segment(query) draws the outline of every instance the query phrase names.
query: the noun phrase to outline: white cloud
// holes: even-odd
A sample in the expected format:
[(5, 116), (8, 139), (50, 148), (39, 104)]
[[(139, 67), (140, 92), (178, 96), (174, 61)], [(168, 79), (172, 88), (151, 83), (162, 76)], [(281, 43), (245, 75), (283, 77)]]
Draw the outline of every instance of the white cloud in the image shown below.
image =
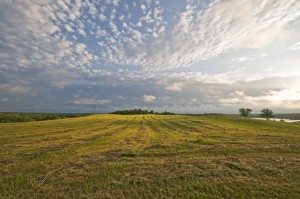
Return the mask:
[(147, 102), (154, 102), (156, 99), (156, 97), (152, 95), (144, 95), (143, 98), (144, 101)]
[(120, 0), (113, 0), (113, 5), (117, 7)]
[(251, 82), (264, 79), (264, 77), (260, 76), (249, 76), (245, 78), (245, 82)]
[(78, 54), (83, 53), (86, 49), (86, 45), (82, 43), (77, 43), (75, 49), (75, 50)]
[(99, 16), (99, 20), (102, 21), (106, 21), (107, 19), (107, 17), (101, 13)]
[(239, 63), (252, 60), (252, 58), (250, 58), (247, 56), (242, 56), (244, 57), (235, 58), (230, 61), (233, 62)]
[(84, 30), (83, 29), (79, 29), (78, 32), (80, 35), (85, 36), (86, 36), (86, 34)]
[(174, 84), (170, 84), (166, 86), (165, 85), (165, 89), (170, 91), (179, 92), (181, 91), (183, 87), (183, 83), (172, 83)]
[[(272, 2), (255, 0), (256, 1), (247, 1), (229, 0), (227, 1), (221, 1), (211, 2), (205, 10), (199, 10), (199, 7), (187, 4), (185, 11), (181, 13), (179, 19), (169, 34), (165, 38), (166, 26), (160, 25), (165, 23), (163, 16), (163, 8), (157, 7), (145, 14), (135, 26), (123, 26), (127, 33), (131, 33), (123, 41), (122, 45), (116, 43), (115, 53), (123, 56), (120, 57), (113, 55), (107, 61), (111, 63), (118, 64), (140, 65), (149, 69), (158, 68), (169, 68), (187, 66), (194, 64), (202, 60), (206, 60), (219, 55), (232, 49), (241, 48), (258, 48), (270, 44), (274, 41), (285, 40), (293, 33), (286, 29), (285, 25), (299, 16), (300, 2), (295, 0), (277, 0)], [(153, 23), (154, 27), (151, 32), (143, 32), (139, 29), (141, 20), (146, 28)], [(114, 34), (122, 31), (117, 29), (113, 23), (109, 23)], [(249, 59), (236, 60), (234, 61), (241, 62), (254, 59), (250, 57)], [(141, 9), (146, 11), (146, 6), (141, 3)], [(154, 41), (149, 44), (145, 41), (150, 38)], [(154, 16), (148, 14), (154, 12)]]
[(121, 35), (121, 34), (118, 29), (118, 28), (113, 21), (110, 21), (109, 24), (110, 27), (112, 32), (115, 33), (113, 34), (117, 36)]
[(296, 51), (300, 49), (300, 42), (299, 42), (295, 44), (291, 46), (290, 45), (290, 50)]
[[(140, 65), (149, 69), (158, 68), (170, 68), (186, 66), (217, 56), (232, 49), (244, 47), (248, 48), (259, 47), (270, 44), (275, 40), (285, 40), (295, 33), (286, 29), (286, 24), (300, 16), (300, 2), (296, 0), (271, 0), (261, 1), (257, 0), (249, 1), (230, 0), (226, 1), (211, 1), (200, 8), (196, 3), (188, 3), (184, 11), (180, 13), (178, 21), (174, 21), (174, 26), (167, 26), (168, 23), (165, 18), (166, 10), (159, 1), (155, 7), (148, 6), (149, 3), (140, 4), (140, 7), (146, 14), (134, 19), (127, 18), (121, 27), (116, 21), (117, 15), (121, 20), (125, 13), (129, 17), (131, 12), (123, 13), (119, 16), (115, 7), (121, 5), (127, 10), (127, 3), (120, 1), (107, 2), (114, 5), (109, 21), (110, 31), (103, 37), (95, 36), (96, 42), (109, 43), (101, 48), (101, 52), (90, 53), (90, 57), (99, 56), (99, 60), (109, 64), (126, 65)], [(96, 7), (100, 6), (95, 2), (85, 2), (77, 1), (74, 5), (62, 2), (51, 4), (47, 1), (39, 4), (28, 0), (13, 4), (6, 0), (1, 3), (3, 8), (11, 12), (2, 12), (1, 18), (7, 19), (0, 27), (6, 37), (6, 49), (12, 49), (16, 57), (6, 61), (6, 65), (21, 63), (28, 65), (33, 64), (32, 60), (52, 65), (63, 60), (57, 60), (57, 54), (67, 50), (59, 48), (59, 43), (66, 43), (71, 50), (76, 44), (63, 35), (62, 27), (73, 34), (74, 30), (86, 37), (88, 32), (92, 35), (97, 32), (97, 20), (86, 17), (88, 13), (94, 15), (98, 12)], [(66, 64), (76, 66), (78, 62), (88, 61), (80, 64), (88, 64), (92, 60), (82, 57), (74, 60), (70, 53), (70, 57), (64, 57)], [(36, 45), (40, 51), (33, 51), (28, 59), (28, 50), (24, 48)], [(102, 5), (100, 9), (102, 13), (98, 15), (99, 20), (104, 21), (109, 19), (103, 14), (104, 9)], [(18, 38), (13, 38), (11, 32), (22, 33)], [(13, 17), (9, 16), (9, 13), (18, 13)], [(110, 43), (113, 38), (118, 39), (115, 43)], [(83, 12), (82, 6), (89, 10)], [(146, 31), (148, 27), (152, 27), (150, 32)], [(297, 50), (297, 46), (290, 48)], [(104, 51), (106, 56), (101, 56)], [(46, 45), (48, 49), (44, 50)], [(133, 2), (133, 6), (137, 3)]]
[(60, 7), (65, 11), (69, 11), (69, 9), (67, 5), (62, 1), (58, 1), (57, 3), (59, 6)]
[(146, 6), (142, 4), (141, 3), (141, 8), (143, 11), (146, 10)]
[(236, 106), (245, 105), (262, 108), (263, 107), (270, 107), (277, 108), (284, 107), (288, 109), (299, 108), (300, 102), (300, 90), (291, 88), (292, 89), (285, 89), (277, 91), (275, 90), (269, 90), (259, 96), (256, 96), (246, 95), (244, 91), (235, 91), (234, 93), (230, 93), (228, 98), (223, 98), (219, 100), (220, 103), (225, 106)]
[(238, 44), (237, 45), (238, 48), (257, 48), (257, 49), (265, 47), (274, 43), (282, 43), (291, 38), (292, 37), (294, 37), (296, 33), (293, 32), (288, 29), (282, 24), (278, 21), (273, 23), (275, 24), (271, 26), (258, 32), (254, 35), (248, 39), (246, 38), (245, 42)]
[(92, 5), (94, 4), (90, 4), (89, 11), (90, 14), (92, 15), (96, 15), (97, 13), (97, 9)]
[[(184, 83), (182, 82), (200, 82), (210, 84), (215, 84), (213, 83), (220, 84), (231, 84), (235, 83), (238, 79), (233, 78), (230, 74), (230, 72), (214, 74), (210, 74), (201, 72), (186, 72), (176, 73), (172, 72), (174, 73), (163, 73), (161, 76), (162, 80), (164, 77), (168, 77), (173, 80), (176, 81), (177, 78), (179, 82), (179, 80), (182, 81), (177, 83), (180, 84), (176, 86), (184, 86)], [(171, 83), (166, 83), (164, 84), (168, 85)]]
[[(69, 21), (76, 18), (68, 18), (68, 13), (73, 13), (77, 17), (78, 7), (71, 7), (61, 2), (56, 4), (50, 4), (50, 1), (45, 1), (41, 3), (38, 3), (34, 1), (25, 0), (14, 4), (9, 1), (1, 1), (1, 10), (5, 8), (5, 12), (1, 11), (1, 18), (6, 18), (7, 20), (0, 24), (1, 36), (6, 42), (1, 44), (2, 54), (14, 54), (14, 56), (10, 56), (1, 63), (3, 67), (11, 68), (12, 65), (16, 68), (34, 68), (40, 70), (42, 67), (44, 70), (62, 66), (66, 68), (72, 68), (84, 64), (88, 64), (96, 57), (90, 53), (88, 48), (86, 49), (86, 53), (74, 55), (76, 51), (76, 42), (69, 40), (63, 34), (65, 28), (70, 34), (74, 34), (74, 23)], [(85, 34), (83, 30), (80, 29), (79, 33)], [(16, 13), (13, 15), (10, 13)]]
[(73, 28), (68, 24), (65, 24), (65, 29), (70, 32), (74, 32)]

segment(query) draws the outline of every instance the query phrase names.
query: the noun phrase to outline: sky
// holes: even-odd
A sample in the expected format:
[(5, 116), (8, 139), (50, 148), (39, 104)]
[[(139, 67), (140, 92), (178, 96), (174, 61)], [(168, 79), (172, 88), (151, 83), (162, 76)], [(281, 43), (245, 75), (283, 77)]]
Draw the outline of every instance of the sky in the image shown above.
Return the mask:
[(278, 113), (300, 112), (300, 0), (294, 0), (88, 0), (0, 0), (0, 112), (80, 112), (103, 113), (121, 109), (139, 108), (158, 111), (167, 111), (179, 113), (237, 113), (240, 107), (250, 107), (254, 113), (264, 108), (269, 108)]

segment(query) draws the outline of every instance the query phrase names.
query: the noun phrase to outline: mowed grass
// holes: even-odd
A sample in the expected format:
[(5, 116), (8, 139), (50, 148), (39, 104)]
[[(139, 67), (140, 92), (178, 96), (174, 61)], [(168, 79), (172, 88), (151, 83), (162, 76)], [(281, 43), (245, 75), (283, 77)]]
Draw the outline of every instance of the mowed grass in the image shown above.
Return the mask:
[(169, 116), (156, 115), (93, 115), (87, 117), (49, 121), (21, 123), (0, 124), (0, 198), (300, 198), (300, 125), (240, 118), (240, 117), (220, 115), (194, 116), (176, 115)]

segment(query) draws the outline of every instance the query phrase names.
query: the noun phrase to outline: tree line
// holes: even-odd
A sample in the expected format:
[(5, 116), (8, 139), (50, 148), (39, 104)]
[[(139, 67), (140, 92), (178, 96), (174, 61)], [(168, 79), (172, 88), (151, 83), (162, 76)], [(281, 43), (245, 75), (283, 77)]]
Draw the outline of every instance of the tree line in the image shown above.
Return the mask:
[(169, 112), (165, 111), (160, 113), (161, 112), (155, 112), (152, 110), (148, 111), (150, 110), (134, 109), (130, 109), (132, 110), (118, 110), (111, 113), (112, 114), (130, 115), (143, 114), (153, 114), (168, 115), (174, 115), (174, 113)]
[[(262, 118), (266, 118), (268, 120), (269, 118), (273, 118), (274, 116), (274, 115), (273, 111), (268, 108), (264, 108), (266, 109), (262, 109), (259, 115)], [(248, 108), (240, 108), (239, 111), (240, 116), (247, 117), (251, 114), (252, 110)]]
[(48, 113), (0, 113), (0, 123), (19, 122), (25, 122), (38, 121), (51, 120), (67, 118), (71, 118), (83, 116), (88, 114), (66, 114)]

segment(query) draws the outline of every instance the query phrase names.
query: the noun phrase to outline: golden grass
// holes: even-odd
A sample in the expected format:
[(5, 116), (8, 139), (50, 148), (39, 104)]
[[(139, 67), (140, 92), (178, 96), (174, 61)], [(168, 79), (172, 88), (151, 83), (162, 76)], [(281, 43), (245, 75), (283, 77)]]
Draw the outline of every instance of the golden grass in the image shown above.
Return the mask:
[(248, 119), (232, 116), (211, 115), (207, 116), (195, 116), (173, 115), (169, 116), (155, 115), (93, 115), (87, 117), (37, 122), (0, 124), (0, 198), (300, 198), (300, 125)]

